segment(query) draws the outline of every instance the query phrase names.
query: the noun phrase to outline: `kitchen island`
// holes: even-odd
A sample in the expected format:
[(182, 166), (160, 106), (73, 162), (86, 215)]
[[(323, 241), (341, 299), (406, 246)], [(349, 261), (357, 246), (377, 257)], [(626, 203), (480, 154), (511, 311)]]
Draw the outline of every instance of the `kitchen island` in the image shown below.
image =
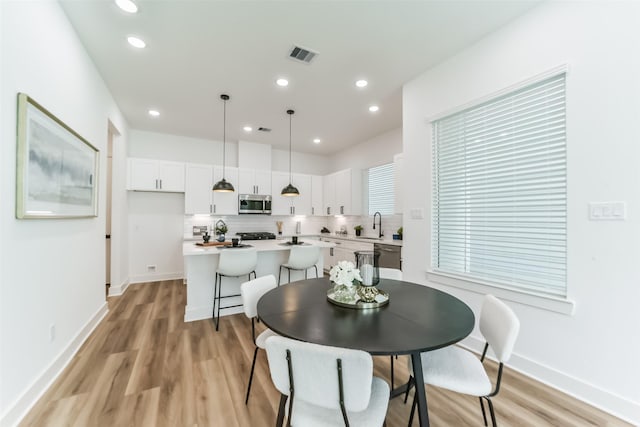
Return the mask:
[[(227, 250), (234, 250), (233, 248), (227, 249), (222, 248), (197, 246), (193, 241), (183, 242), (183, 251), (187, 292), (187, 303), (185, 309), (184, 321), (186, 322), (212, 318), (215, 274), (217, 268), (220, 252)], [(286, 263), (292, 246), (287, 244), (285, 240), (256, 240), (242, 242), (254, 247), (258, 253), (258, 262), (256, 268), (257, 277), (273, 274), (278, 279), (280, 265)], [(249, 279), (247, 277), (235, 278), (225, 276), (222, 286), (222, 295), (239, 294), (240, 284)], [(304, 238), (304, 243), (325, 248), (335, 247), (334, 243), (324, 242), (310, 238)], [(242, 307), (236, 307), (221, 311), (221, 316), (233, 314), (242, 312)], [(304, 271), (291, 271), (291, 281), (304, 279)], [(240, 297), (229, 298), (226, 303), (232, 305), (241, 303)], [(319, 273), (322, 274), (323, 268), (323, 258), (322, 252), (317, 266)], [(286, 270), (283, 274), (282, 282), (286, 283), (287, 277)], [(312, 278), (315, 272), (312, 268), (308, 273)]]

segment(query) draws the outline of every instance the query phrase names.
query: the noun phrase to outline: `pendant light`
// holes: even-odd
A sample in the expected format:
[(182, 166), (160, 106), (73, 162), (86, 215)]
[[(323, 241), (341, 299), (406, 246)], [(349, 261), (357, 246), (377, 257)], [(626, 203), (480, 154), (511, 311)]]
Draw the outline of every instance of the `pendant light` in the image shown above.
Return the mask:
[(293, 197), (301, 195), (300, 194), (297, 188), (292, 185), (291, 181), (291, 152), (292, 154), (291, 147), (291, 127), (292, 115), (294, 114), (294, 110), (287, 110), (287, 114), (289, 115), (289, 179), (289, 184), (281, 190), (281, 196)]
[(224, 101), (223, 114), (223, 168), (222, 179), (216, 183), (213, 187), (213, 192), (235, 192), (233, 185), (225, 180), (225, 170), (226, 148), (226, 101), (230, 98), (227, 94), (223, 94), (219, 96)]

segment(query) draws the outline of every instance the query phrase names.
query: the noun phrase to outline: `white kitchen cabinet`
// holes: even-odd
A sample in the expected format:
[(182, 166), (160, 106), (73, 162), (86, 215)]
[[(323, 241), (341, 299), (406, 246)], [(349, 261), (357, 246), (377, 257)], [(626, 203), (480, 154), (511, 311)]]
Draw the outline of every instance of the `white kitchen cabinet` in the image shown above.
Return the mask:
[(128, 189), (139, 191), (174, 192), (185, 192), (185, 163), (148, 159), (128, 158)]
[[(222, 166), (217, 166), (194, 164), (187, 164), (185, 175), (185, 214), (206, 214), (229, 215), (237, 215), (238, 211), (237, 200), (237, 191), (230, 193), (213, 192), (212, 190), (214, 183), (222, 179)], [(238, 184), (238, 173), (237, 168), (225, 167), (225, 179), (229, 182), (236, 188)]]
[(212, 201), (213, 193), (212, 189), (213, 183), (213, 166), (209, 165), (191, 164), (187, 164), (185, 174), (185, 214), (208, 214), (212, 213)]
[(272, 215), (311, 215), (311, 194), (312, 190), (311, 181), (311, 176), (303, 174), (293, 174), (291, 177), (291, 182), (300, 192), (299, 196), (292, 197), (282, 196), (281, 190), (289, 184), (289, 174), (285, 172), (272, 172)]
[[(224, 176), (227, 182), (231, 183), (234, 186), (235, 192), (216, 192), (210, 191), (212, 195), (212, 202), (211, 213), (218, 215), (238, 215), (239, 173), (238, 168), (232, 167), (224, 167)], [(213, 183), (220, 181), (223, 177), (223, 166), (214, 166), (213, 173)], [(214, 187), (212, 183), (211, 188)]]
[(402, 178), (403, 156), (402, 154), (398, 154), (394, 156), (393, 168), (394, 182), (394, 210), (395, 214), (403, 214), (403, 193)]
[(321, 216), (326, 215), (323, 206), (323, 176), (312, 175), (311, 178), (311, 215), (317, 216)]
[(335, 248), (325, 248), (323, 253), (324, 259), (324, 267), (327, 272), (331, 267), (341, 261), (348, 261), (356, 263), (355, 256), (355, 252), (360, 251), (373, 251), (374, 245), (370, 243), (356, 241), (322, 236), (320, 240), (335, 243)]
[(267, 195), (271, 194), (271, 171), (245, 168), (239, 168), (239, 194), (256, 194)]
[(335, 182), (336, 178), (334, 173), (323, 177), (323, 213), (326, 215), (333, 215), (337, 214), (335, 208)]
[(324, 187), (323, 195), (324, 211), (327, 215), (360, 215), (362, 211), (363, 202), (362, 198), (363, 194), (362, 189), (362, 171), (354, 169), (347, 169), (324, 177), (323, 183)]

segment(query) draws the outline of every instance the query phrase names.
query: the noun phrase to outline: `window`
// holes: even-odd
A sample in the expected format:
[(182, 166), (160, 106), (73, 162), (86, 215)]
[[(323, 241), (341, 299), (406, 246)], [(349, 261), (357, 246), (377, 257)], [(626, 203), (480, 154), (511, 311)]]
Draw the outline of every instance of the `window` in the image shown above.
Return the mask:
[(566, 143), (565, 120), (565, 74), (562, 73), (432, 122), (433, 140), (433, 196), (432, 269), (436, 272), (448, 273), (513, 289), (566, 297)]
[(372, 216), (375, 212), (379, 212), (383, 215), (390, 215), (394, 214), (394, 183), (393, 162), (368, 169), (368, 214)]

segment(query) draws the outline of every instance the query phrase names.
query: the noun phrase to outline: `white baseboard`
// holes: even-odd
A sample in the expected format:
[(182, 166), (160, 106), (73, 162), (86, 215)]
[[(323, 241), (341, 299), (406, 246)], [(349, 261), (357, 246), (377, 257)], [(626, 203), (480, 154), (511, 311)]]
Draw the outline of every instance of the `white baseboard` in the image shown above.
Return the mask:
[(0, 426), (4, 427), (17, 425), (39, 399), (48, 389), (66, 367), (84, 342), (98, 325), (108, 312), (108, 307), (106, 301), (81, 329), (71, 341), (50, 364), (26, 390), (7, 410), (0, 419)]
[(119, 296), (123, 294), (130, 283), (128, 279), (127, 279), (119, 285), (110, 285), (109, 290), (109, 297), (114, 296)]
[[(640, 425), (640, 402), (634, 402), (626, 398), (622, 397), (559, 371), (551, 367), (539, 363), (520, 355), (513, 353), (508, 363), (508, 369), (512, 369), (577, 399), (634, 425)], [(459, 345), (481, 355), (485, 342), (475, 337), (469, 336)], [(495, 361), (491, 355), (487, 356)]]
[(184, 273), (182, 272), (175, 272), (173, 273), (157, 273), (141, 275), (131, 277), (129, 283), (130, 284), (149, 282), (153, 282), (166, 280), (170, 280), (183, 279)]

